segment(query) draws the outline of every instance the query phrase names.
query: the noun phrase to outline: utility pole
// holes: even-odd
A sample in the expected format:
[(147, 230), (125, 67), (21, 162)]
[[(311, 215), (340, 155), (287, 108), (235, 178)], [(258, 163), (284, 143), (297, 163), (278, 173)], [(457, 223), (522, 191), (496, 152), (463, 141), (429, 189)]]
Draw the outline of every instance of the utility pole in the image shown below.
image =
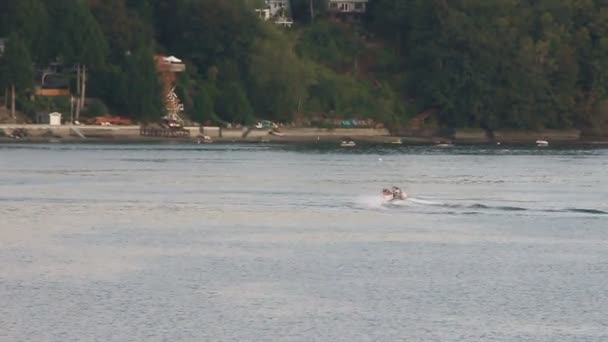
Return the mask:
[(310, 6), (310, 13), (311, 25), (314, 21), (314, 6), (313, 1), (315, 0), (309, 0)]
[(74, 124), (74, 98), (70, 93), (70, 123), (73, 124)]

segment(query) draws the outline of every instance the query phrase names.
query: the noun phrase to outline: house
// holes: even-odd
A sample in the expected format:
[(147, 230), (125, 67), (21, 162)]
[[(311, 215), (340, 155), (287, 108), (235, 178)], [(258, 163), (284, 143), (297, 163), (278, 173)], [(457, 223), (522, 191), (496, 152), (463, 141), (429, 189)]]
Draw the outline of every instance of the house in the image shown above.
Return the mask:
[(279, 16), (287, 16), (289, 13), (290, 4), (289, 0), (265, 0), (265, 3), (269, 10), (272, 17)]
[(53, 62), (35, 71), (35, 78), (36, 78), (34, 94), (40, 96), (70, 96), (70, 84), (69, 79), (70, 69), (57, 62)]
[(266, 8), (262, 9), (257, 9), (255, 10), (261, 20), (267, 21), (271, 19), (270, 9)]
[(353, 15), (366, 13), (367, 8), (367, 4), (369, 0), (328, 0), (328, 8), (331, 13), (336, 14), (349, 14)]
[(290, 0), (265, 0), (265, 8), (256, 9), (258, 16), (261, 20), (267, 21), (272, 20), (275, 24), (283, 26), (291, 27), (294, 21), (291, 19), (291, 15)]

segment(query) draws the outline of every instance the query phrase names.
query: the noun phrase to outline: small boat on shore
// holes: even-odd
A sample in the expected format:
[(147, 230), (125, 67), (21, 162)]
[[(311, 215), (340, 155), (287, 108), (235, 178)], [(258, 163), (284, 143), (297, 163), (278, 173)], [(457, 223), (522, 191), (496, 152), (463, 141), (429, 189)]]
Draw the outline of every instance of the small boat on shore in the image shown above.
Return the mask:
[(211, 138), (211, 137), (205, 135), (202, 139), (198, 139), (197, 142), (197, 144), (206, 143), (211, 143), (213, 142)]
[(544, 140), (537, 140), (536, 143), (537, 147), (548, 147), (549, 145), (548, 141)]
[(402, 140), (403, 139), (399, 138), (398, 139), (391, 142), (391, 144), (395, 144), (400, 145), (402, 144)]
[(453, 143), (449, 142), (436, 142), (434, 146), (434, 147), (439, 148), (446, 148), (453, 147), (454, 145)]
[(356, 145), (356, 143), (352, 140), (348, 138), (345, 138), (341, 141), (340, 146), (343, 147), (355, 147)]

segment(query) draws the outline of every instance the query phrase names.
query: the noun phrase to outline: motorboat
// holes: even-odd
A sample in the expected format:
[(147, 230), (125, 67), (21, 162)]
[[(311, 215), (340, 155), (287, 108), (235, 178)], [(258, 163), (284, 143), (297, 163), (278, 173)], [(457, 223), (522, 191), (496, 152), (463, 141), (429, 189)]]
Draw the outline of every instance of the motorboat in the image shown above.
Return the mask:
[(537, 146), (540, 147), (548, 147), (549, 145), (548, 141), (544, 140), (537, 140), (536, 143)]
[(435, 143), (434, 147), (439, 148), (446, 148), (453, 147), (454, 145), (453, 143), (449, 142), (442, 142), (440, 141)]
[(197, 142), (197, 144), (206, 143), (211, 143), (213, 142), (210, 136), (209, 136), (206, 135), (202, 137), (202, 139), (198, 139)]
[(397, 187), (394, 187), (391, 189), (386, 188), (382, 190), (382, 192), (383, 198), (387, 201), (394, 201), (403, 200), (407, 199), (408, 195), (402, 191), (402, 190)]

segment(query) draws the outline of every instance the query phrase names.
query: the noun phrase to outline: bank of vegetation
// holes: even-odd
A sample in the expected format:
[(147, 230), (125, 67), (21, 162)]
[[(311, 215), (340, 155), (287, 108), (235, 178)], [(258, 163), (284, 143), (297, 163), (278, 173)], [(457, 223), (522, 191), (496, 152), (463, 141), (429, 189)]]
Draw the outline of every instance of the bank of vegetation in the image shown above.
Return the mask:
[(28, 96), (36, 82), (36, 69), (54, 62), (73, 67), (69, 72), (72, 92), (100, 101), (82, 110), (95, 114), (107, 111), (141, 121), (152, 121), (165, 114), (153, 62), (153, 54), (175, 55), (187, 63), (187, 72), (179, 76), (177, 92), (184, 103), (186, 115), (198, 122), (248, 123), (258, 119), (286, 122), (317, 119), (321, 117), (344, 119), (371, 119), (393, 126), (401, 125), (415, 114), (433, 108), (439, 125), (443, 127), (497, 129), (581, 128), (591, 132), (602, 132), (608, 121), (608, 4), (605, 0), (370, 0), (367, 13), (359, 20), (345, 22), (331, 19), (324, 9), (324, 0), (314, 0), (315, 18), (311, 19), (309, 0), (292, 0), (295, 25), (291, 28), (282, 28), (259, 19), (254, 10), (261, 2), (253, 0), (5, 0), (0, 3), (0, 37), (7, 38), (0, 68), (0, 79), (8, 107), (14, 89), (17, 109), (31, 115), (41, 109), (64, 109), (70, 103), (64, 99), (49, 100)]

